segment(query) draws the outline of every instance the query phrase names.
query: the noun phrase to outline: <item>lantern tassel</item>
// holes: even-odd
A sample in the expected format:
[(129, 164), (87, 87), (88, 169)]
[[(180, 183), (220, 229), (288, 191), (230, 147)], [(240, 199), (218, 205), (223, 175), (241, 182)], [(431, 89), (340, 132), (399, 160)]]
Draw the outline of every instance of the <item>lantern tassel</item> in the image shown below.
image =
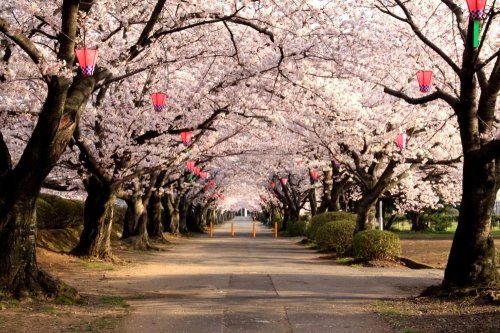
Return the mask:
[(473, 31), (473, 47), (478, 49), (479, 45), (480, 25), (480, 21), (478, 20), (474, 20)]

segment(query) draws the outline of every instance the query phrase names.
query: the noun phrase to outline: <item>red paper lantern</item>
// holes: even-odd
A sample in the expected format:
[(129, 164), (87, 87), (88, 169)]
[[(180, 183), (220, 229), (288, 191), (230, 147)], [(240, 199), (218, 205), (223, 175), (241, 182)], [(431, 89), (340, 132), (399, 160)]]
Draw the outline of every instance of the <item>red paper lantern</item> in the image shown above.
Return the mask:
[(273, 190), (276, 186), (276, 185), (273, 181), (270, 185)]
[(161, 92), (151, 93), (152, 102), (154, 107), (154, 111), (158, 112), (162, 112), (167, 98), (168, 97), (165, 93)]
[(208, 178), (208, 173), (206, 172), (200, 172), (200, 178), (204, 179)]
[(213, 194), (211, 195), (210, 196), (211, 199), (215, 199), (215, 195)]
[(197, 176), (199, 176), (201, 172), (201, 169), (198, 167), (194, 167), (193, 169), (193, 173)]
[(315, 181), (318, 179), (318, 172), (315, 170), (311, 170), (310, 173), (311, 178)]
[(401, 151), (405, 149), (406, 149), (406, 142), (407, 138), (406, 134), (402, 133), (398, 133), (395, 141), (400, 150)]
[(287, 178), (282, 178), (280, 181), (282, 185), (286, 185), (288, 180)]
[(192, 160), (188, 160), (186, 163), (186, 169), (191, 172), (194, 170), (195, 166), (195, 162)]
[(86, 76), (92, 76), (94, 73), (95, 65), (97, 57), (97, 48), (93, 48), (87, 49), (88, 48), (84, 48), (82, 49), (75, 49), (76, 56), (83, 75)]
[(186, 131), (188, 132), (182, 132), (180, 133), (182, 142), (183, 142), (184, 146), (186, 146), (186, 147), (190, 145), (192, 136), (192, 132), (190, 131)]
[(433, 77), (433, 72), (431, 71), (418, 71), (417, 74), (417, 78), (419, 86), (421, 92), (425, 93), (430, 91), (431, 89), (431, 85)]
[(469, 16), (470, 20), (479, 20), (484, 19), (486, 15), (485, 10), (486, 0), (467, 0), (467, 3), (469, 11)]

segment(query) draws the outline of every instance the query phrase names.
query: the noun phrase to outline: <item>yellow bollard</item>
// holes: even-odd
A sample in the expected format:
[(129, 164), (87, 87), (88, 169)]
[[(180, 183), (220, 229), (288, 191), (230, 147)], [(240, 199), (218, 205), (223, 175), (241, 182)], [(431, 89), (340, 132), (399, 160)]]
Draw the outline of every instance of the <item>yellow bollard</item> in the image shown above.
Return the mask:
[(210, 238), (213, 238), (213, 224), (214, 223), (210, 222)]
[(235, 224), (231, 223), (231, 237), (234, 237), (234, 225)]
[(274, 224), (274, 238), (277, 239), (278, 237), (278, 224), (276, 221)]
[(256, 225), (254, 221), (253, 224), (253, 238), (256, 238)]

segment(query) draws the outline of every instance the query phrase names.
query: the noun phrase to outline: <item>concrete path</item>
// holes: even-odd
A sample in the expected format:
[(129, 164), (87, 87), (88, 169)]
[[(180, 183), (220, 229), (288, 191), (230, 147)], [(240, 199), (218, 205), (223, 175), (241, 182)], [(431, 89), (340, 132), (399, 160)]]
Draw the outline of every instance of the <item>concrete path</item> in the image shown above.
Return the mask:
[(290, 332), (392, 332), (389, 328), (371, 309), (372, 301), (383, 298), (405, 296), (421, 287), (438, 283), (443, 276), (440, 270), (414, 270), (395, 268), (356, 268), (338, 265), (329, 260), (319, 259), (320, 255), (294, 243), (297, 239), (273, 239), (272, 231), (257, 223), (257, 238), (251, 238), (252, 222), (246, 218), (235, 218), (236, 238), (229, 237), (230, 223), (215, 229), (214, 239), (205, 237), (183, 240), (170, 252), (156, 254), (137, 274), (137, 267), (129, 272), (121, 270), (115, 278), (111, 277), (109, 287), (121, 292), (133, 309), (116, 331), (121, 333), (150, 332), (267, 332), (271, 333)]

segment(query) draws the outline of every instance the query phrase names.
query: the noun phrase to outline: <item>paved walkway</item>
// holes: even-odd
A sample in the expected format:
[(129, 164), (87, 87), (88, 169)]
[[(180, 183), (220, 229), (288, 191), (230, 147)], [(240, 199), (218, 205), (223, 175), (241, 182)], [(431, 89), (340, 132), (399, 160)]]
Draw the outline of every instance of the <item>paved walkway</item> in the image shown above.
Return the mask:
[(273, 239), (272, 231), (257, 223), (257, 239), (251, 239), (252, 221), (242, 217), (234, 219), (236, 238), (229, 237), (229, 222), (215, 230), (213, 240), (205, 236), (182, 241), (169, 252), (155, 254), (139, 273), (120, 270), (120, 277), (112, 278), (109, 287), (122, 292), (132, 308), (131, 314), (125, 318), (116, 332), (124, 333), (185, 332), (267, 332), (271, 333), (290, 332), (392, 332), (388, 327), (370, 308), (374, 300), (383, 298), (405, 296), (417, 287), (438, 283), (443, 275), (440, 270), (414, 270), (395, 268), (356, 268), (338, 265), (329, 260), (319, 259), (320, 255), (294, 243), (298, 239)]

